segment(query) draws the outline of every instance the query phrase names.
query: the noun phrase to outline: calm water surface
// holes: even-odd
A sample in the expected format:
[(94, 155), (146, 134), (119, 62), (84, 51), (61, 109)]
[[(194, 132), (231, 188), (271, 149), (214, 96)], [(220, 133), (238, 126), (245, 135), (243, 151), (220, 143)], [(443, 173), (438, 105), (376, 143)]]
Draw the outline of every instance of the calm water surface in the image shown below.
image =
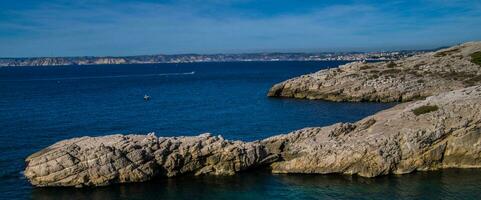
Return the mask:
[[(244, 62), (240, 63), (215, 63), (91, 66), (0, 68), (0, 198), (67, 199), (127, 199), (170, 198), (193, 199), (251, 199), (255, 198), (316, 199), (367, 199), (387, 197), (398, 198), (473, 198), (481, 196), (481, 170), (448, 170), (440, 172), (418, 173), (401, 177), (391, 176), (372, 179), (333, 175), (326, 176), (284, 175), (273, 175), (263, 172), (247, 172), (231, 177), (183, 177), (155, 180), (147, 183), (114, 185), (109, 187), (76, 189), (68, 188), (32, 188), (22, 175), (25, 157), (59, 140), (85, 135), (96, 136), (117, 133), (143, 133), (154, 132), (159, 136), (196, 135), (206, 132), (223, 135), (227, 139), (251, 141), (309, 126), (323, 126), (338, 122), (352, 122), (391, 106), (393, 104), (365, 103), (336, 103), (332, 102), (266, 98), (266, 93), (270, 86), (288, 78), (330, 67), (335, 67), (345, 62)], [(146, 93), (153, 98), (146, 103), (143, 99)]]

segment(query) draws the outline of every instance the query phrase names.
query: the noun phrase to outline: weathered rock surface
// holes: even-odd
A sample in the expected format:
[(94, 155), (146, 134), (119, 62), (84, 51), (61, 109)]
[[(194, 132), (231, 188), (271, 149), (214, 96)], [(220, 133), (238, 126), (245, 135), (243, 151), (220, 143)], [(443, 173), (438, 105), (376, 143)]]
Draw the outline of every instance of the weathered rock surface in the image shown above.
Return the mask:
[[(278, 153), (283, 161), (279, 161), (272, 164), (272, 171), (276, 173), (319, 173), (323, 174), (332, 173), (355, 174), (367, 177), (373, 177), (381, 175), (410, 173), (416, 170), (431, 170), (454, 167), (459, 168), (481, 167), (481, 85), (445, 93), (427, 98), (426, 100), (404, 103), (366, 118), (355, 123), (340, 123), (321, 128), (307, 128), (285, 135), (277, 136), (261, 141), (270, 151)], [(438, 109), (427, 110), (416, 115), (413, 110), (427, 107), (434, 107)]]
[[(84, 137), (61, 141), (45, 149), (30, 156), (26, 160), (27, 165), (24, 174), (34, 186), (88, 186), (105, 185), (113, 183), (146, 181), (156, 177), (167, 177), (181, 175), (230, 175), (243, 170), (269, 165), (274, 173), (332, 173), (355, 174), (362, 176), (371, 177), (388, 174), (403, 174), (418, 170), (431, 170), (454, 167), (462, 168), (481, 167), (481, 85), (467, 88), (444, 93), (419, 101), (404, 103), (354, 123), (340, 123), (320, 128), (308, 128), (254, 142), (228, 141), (219, 136), (213, 136), (206, 134), (194, 137), (157, 137), (153, 135), (113, 135), (101, 137)], [(421, 110), (429, 105), (431, 109), (425, 109), (417, 115), (412, 110)]]
[(453, 90), (480, 84), (481, 82), (481, 66), (472, 62), (472, 57), (473, 53), (481, 51), (481, 42), (471, 42), (441, 50), (434, 52), (423, 54), (391, 62), (385, 62), (371, 63), (357, 62), (351, 63), (335, 68), (323, 70), (310, 74), (290, 79), (275, 85), (268, 91), (268, 96), (275, 97), (285, 97), (328, 100), (335, 101), (375, 101), (386, 102), (401, 101), (403, 102), (422, 98)]
[(204, 174), (219, 175), (231, 175), (238, 171), (266, 163), (270, 163), (275, 157), (269, 157), (265, 148), (258, 143), (245, 143), (238, 141), (228, 141), (219, 136), (212, 136), (208, 134), (203, 134), (196, 137), (158, 137), (150, 135), (113, 135), (101, 137), (84, 137), (61, 141), (45, 149), (30, 156), (26, 160), (27, 166), (24, 173), (33, 185), (40, 186), (90, 186), (107, 185), (112, 183), (133, 182), (139, 182), (149, 180), (157, 176), (163, 176), (168, 177), (187, 174), (198, 175)]

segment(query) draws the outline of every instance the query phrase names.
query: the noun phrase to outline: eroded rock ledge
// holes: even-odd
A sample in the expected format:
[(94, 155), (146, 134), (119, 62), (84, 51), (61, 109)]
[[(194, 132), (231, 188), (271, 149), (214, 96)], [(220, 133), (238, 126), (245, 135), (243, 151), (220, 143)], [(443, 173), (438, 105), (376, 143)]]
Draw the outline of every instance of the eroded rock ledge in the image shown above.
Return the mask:
[(334, 101), (368, 101), (391, 102), (398, 101), (403, 102), (420, 99), (444, 92), (481, 84), (481, 64), (475, 60), (475, 55), (481, 54), (481, 42), (471, 42), (437, 51), (419, 55), (391, 62), (366, 63), (362, 62), (349, 63), (338, 68), (327, 69), (287, 80), (272, 86), (267, 95), (273, 97), (281, 97), (315, 99), (320, 99)]
[(388, 174), (402, 174), (420, 170), (431, 170), (454, 167), (461, 168), (481, 167), (481, 85), (444, 93), (420, 101), (404, 103), (371, 116), (354, 123), (340, 123), (325, 127), (308, 128), (254, 142), (230, 141), (218, 136), (207, 134), (191, 137), (157, 137), (153, 134), (145, 135), (114, 135), (99, 137), (83, 137), (61, 141), (28, 157), (26, 161), (27, 165), (24, 174), (34, 186), (95, 186), (116, 183), (145, 181), (157, 177), (168, 177), (182, 175), (231, 175), (237, 172), (262, 166), (270, 167), (273, 173), (332, 173), (355, 174), (367, 177), (372, 177)]
[(231, 175), (236, 172), (260, 165), (271, 163), (276, 158), (267, 153), (267, 149), (258, 142), (245, 143), (238, 141), (228, 141), (219, 136), (213, 136), (208, 133), (193, 137), (157, 137), (153, 134), (147, 135), (112, 135), (100, 137), (82, 137), (61, 141), (26, 158), (27, 166), (24, 173), (33, 185), (42, 186), (76, 186), (107, 185), (112, 183), (137, 182), (149, 180), (156, 176), (170, 177), (184, 174), (195, 175), (209, 174), (214, 175)]

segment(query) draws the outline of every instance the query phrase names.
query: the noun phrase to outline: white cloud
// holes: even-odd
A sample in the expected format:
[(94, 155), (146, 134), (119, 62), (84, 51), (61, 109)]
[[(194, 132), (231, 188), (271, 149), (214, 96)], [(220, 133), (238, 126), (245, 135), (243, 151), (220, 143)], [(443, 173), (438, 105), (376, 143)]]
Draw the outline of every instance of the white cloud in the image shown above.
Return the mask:
[[(423, 13), (407, 16), (375, 4), (342, 4), (320, 7), (307, 13), (271, 15), (258, 17), (249, 13), (231, 9), (228, 4), (216, 3), (216, 7), (192, 5), (180, 2), (173, 4), (141, 3), (133, 3), (111, 4), (107, 3), (66, 5), (62, 4), (44, 5), (33, 10), (13, 12), (9, 13), (14, 19), (0, 23), (0, 31), (7, 29), (21, 33), (10, 37), (0, 37), (0, 42), (10, 47), (0, 47), (0, 56), (10, 56), (103, 55), (123, 55), (169, 53), (188, 53), (237, 52), (267, 50), (363, 50), (367, 48), (396, 48), (421, 47), (438, 44), (448, 41), (458, 42), (462, 40), (477, 39), (476, 34), (481, 35), (481, 28), (469, 27), (481, 20), (479, 11), (469, 9), (469, 12), (420, 18)], [(468, 32), (451, 27), (462, 27), (471, 30)], [(226, 9), (217, 14), (216, 9)]]

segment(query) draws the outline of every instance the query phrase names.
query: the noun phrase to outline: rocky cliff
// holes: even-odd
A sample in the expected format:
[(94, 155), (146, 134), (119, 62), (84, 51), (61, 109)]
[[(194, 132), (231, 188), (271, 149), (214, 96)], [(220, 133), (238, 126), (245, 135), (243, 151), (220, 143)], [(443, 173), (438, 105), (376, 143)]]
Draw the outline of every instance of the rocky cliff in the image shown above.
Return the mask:
[(153, 135), (114, 135), (99, 137), (84, 137), (61, 141), (28, 157), (26, 161), (27, 165), (24, 174), (34, 186), (89, 186), (106, 185), (114, 183), (146, 181), (156, 177), (167, 177), (181, 175), (230, 175), (243, 170), (267, 167), (274, 173), (332, 173), (355, 174), (362, 176), (371, 177), (388, 174), (401, 174), (419, 170), (431, 170), (454, 167), (464, 168), (473, 167), (481, 167), (481, 85), (447, 92), (419, 101), (404, 103), (361, 120), (355, 123), (340, 123), (320, 128), (308, 128), (254, 142), (228, 141), (219, 136), (213, 136), (206, 134), (194, 137), (157, 137)]
[(268, 91), (268, 96), (275, 97), (285, 97), (328, 100), (335, 101), (372, 101), (389, 102), (398, 101), (402, 102), (424, 98), (444, 92), (480, 84), (481, 80), (481, 70), (480, 61), (476, 60), (481, 51), (481, 42), (470, 42), (464, 44), (437, 51), (414, 56), (396, 61), (371, 63), (359, 62), (350, 63), (336, 68), (322, 70), (314, 73), (290, 79), (275, 85)]

